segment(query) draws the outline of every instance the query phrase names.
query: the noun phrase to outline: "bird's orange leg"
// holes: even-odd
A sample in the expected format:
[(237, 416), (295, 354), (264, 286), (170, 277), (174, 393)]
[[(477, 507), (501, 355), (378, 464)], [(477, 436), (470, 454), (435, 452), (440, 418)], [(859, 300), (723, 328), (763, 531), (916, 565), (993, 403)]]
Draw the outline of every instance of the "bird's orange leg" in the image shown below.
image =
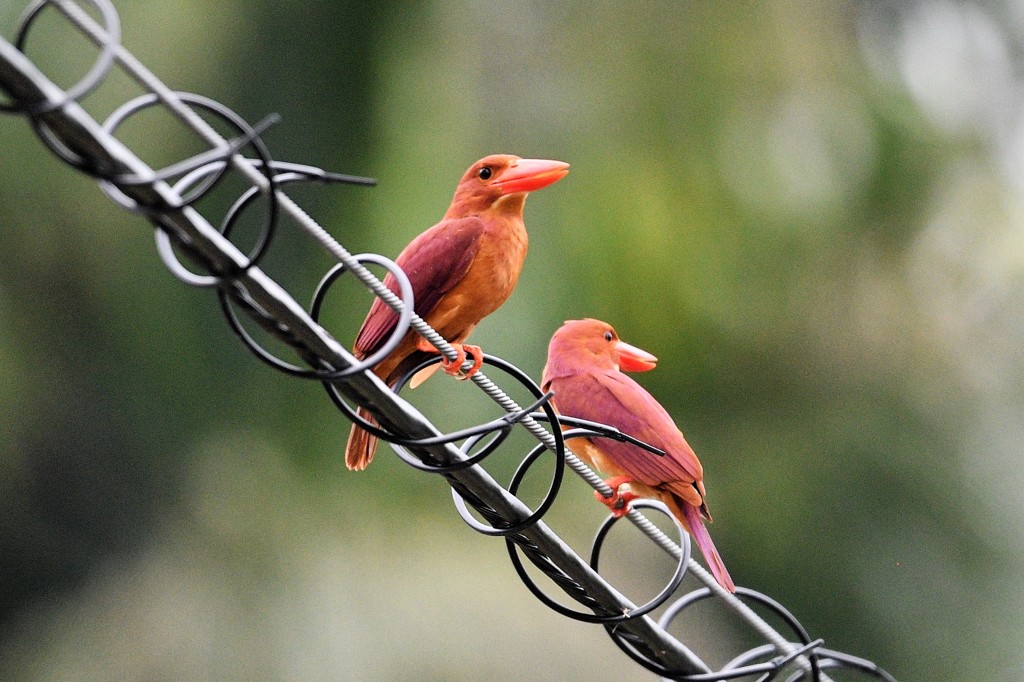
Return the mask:
[(639, 496), (631, 492), (619, 492), (619, 488), (623, 485), (631, 482), (631, 477), (624, 475), (607, 479), (603, 482), (612, 489), (613, 493), (610, 497), (606, 497), (598, 491), (594, 492), (595, 498), (600, 502), (608, 507), (614, 517), (618, 518), (624, 515), (630, 511), (630, 507), (629, 503)]
[[(457, 354), (457, 358), (453, 361), (442, 355), (441, 366), (444, 372), (465, 381), (474, 375), (483, 365), (483, 352), (479, 346), (468, 344), (450, 343)], [(439, 350), (422, 336), (417, 342), (417, 350), (438, 354)], [(460, 367), (467, 361), (467, 352), (472, 355), (473, 365), (464, 375)]]

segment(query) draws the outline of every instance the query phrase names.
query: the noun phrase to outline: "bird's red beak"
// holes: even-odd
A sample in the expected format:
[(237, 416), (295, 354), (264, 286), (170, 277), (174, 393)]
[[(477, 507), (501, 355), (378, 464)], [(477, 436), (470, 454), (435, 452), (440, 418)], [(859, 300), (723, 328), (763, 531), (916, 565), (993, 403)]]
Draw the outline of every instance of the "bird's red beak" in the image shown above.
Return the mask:
[(615, 345), (615, 352), (620, 370), (625, 371), (638, 372), (647, 371), (655, 368), (657, 360), (655, 356), (643, 350), (619, 340)]
[(501, 189), (504, 195), (538, 190), (560, 180), (568, 173), (569, 164), (561, 161), (536, 159), (519, 159), (515, 164), (507, 168), (493, 184)]

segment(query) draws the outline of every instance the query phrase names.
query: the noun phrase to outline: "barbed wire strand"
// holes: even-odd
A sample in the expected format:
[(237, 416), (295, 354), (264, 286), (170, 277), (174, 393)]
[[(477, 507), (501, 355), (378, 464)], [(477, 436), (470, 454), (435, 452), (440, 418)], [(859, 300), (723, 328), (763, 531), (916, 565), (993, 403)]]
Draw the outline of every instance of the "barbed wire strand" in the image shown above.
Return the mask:
[[(63, 90), (49, 82), (18, 50), (0, 38), (0, 84), (25, 112), (46, 102), (35, 116), (67, 147), (89, 158), (95, 168), (117, 169), (147, 180), (117, 188), (142, 206), (178, 207), (161, 210), (156, 225), (180, 237), (187, 253), (212, 272), (231, 273), (221, 284), (253, 319), (293, 347), (312, 367), (343, 368), (356, 366), (355, 358), (308, 315), (292, 297), (244, 256), (149, 167), (102, 128)], [(110, 51), (124, 70), (223, 157), (251, 183), (265, 193), (272, 192), (277, 205), (310, 237), (396, 312), (404, 311), (405, 303), (273, 182), (269, 163), (260, 164), (240, 153), (244, 144), (228, 141), (119, 43), (118, 36), (101, 26), (73, 0), (48, 0), (36, 5), (52, 4), (101, 49)], [(572, 581), (572, 587), (554, 580), (570, 596), (597, 612), (629, 614), (637, 608), (609, 584), (540, 520), (506, 537), (520, 545), (538, 566), (550, 561)], [(673, 558), (685, 561), (687, 570), (766, 639), (780, 658), (776, 667), (793, 660), (803, 671), (823, 680), (829, 679), (806, 653), (821, 642), (802, 645), (789, 641), (741, 600), (719, 586), (711, 575), (642, 513), (633, 508), (627, 515), (630, 521)], [(371, 373), (364, 370), (334, 385), (348, 397), (373, 410), (382, 426), (413, 438), (436, 438), (442, 435), (416, 408), (391, 391)], [(645, 615), (616, 622), (615, 630), (625, 631), (673, 677), (690, 675), (692, 679), (718, 679), (697, 656)], [(497, 514), (493, 521), (506, 524), (530, 517), (530, 509), (475, 465), (444, 473), (455, 491), (485, 506), (477, 509), (492, 521), (486, 510)], [(609, 498), (614, 492), (588, 467), (481, 371), (472, 376), (473, 382), (551, 451), (562, 453), (566, 464), (594, 489)], [(424, 459), (445, 462), (466, 460), (466, 453), (449, 442), (410, 446)], [(414, 312), (408, 324), (451, 361), (458, 357), (454, 348)], [(845, 655), (830, 660), (841, 666), (846, 659), (861, 660)], [(93, 0), (102, 13), (108, 0)]]

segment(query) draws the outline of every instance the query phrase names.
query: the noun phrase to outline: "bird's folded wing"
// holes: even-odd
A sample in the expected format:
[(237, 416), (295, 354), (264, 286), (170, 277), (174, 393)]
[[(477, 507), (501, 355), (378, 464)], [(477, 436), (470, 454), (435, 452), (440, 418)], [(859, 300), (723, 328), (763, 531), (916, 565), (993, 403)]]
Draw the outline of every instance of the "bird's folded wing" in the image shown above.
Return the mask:
[[(485, 225), (479, 217), (444, 220), (420, 235), (408, 245), (396, 261), (409, 278), (414, 296), (414, 311), (424, 319), (435, 307), (442, 296), (463, 279), (477, 253)], [(398, 315), (380, 299), (376, 298), (356, 338), (355, 349), (363, 358), (381, 347), (397, 325)], [(399, 287), (395, 277), (389, 273), (383, 283), (398, 295)]]
[(641, 386), (629, 377), (619, 372), (605, 372), (563, 378), (559, 380), (554, 399), (562, 413), (607, 424), (627, 434), (665, 451), (667, 456), (657, 456), (633, 444), (607, 439), (594, 439), (597, 446), (614, 459), (625, 472), (640, 482), (653, 486), (682, 482), (688, 484), (703, 477), (701, 464), (667, 411)]

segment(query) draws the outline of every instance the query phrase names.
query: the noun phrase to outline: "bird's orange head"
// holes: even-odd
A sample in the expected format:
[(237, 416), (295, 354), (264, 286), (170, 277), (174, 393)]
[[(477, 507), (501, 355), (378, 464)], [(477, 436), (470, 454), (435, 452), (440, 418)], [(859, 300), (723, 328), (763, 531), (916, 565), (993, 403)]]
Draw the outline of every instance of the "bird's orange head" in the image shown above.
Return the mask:
[(456, 190), (445, 218), (457, 218), (480, 214), (493, 208), (514, 213), (521, 212), (527, 194), (556, 182), (568, 174), (569, 164), (560, 161), (537, 159), (523, 159), (513, 155), (489, 155), (478, 161), (465, 172)]
[(656, 367), (657, 357), (622, 341), (612, 326), (602, 320), (588, 319), (566, 321), (554, 334), (549, 345), (547, 366), (544, 371), (544, 383), (557, 376), (592, 369), (612, 369), (626, 371), (646, 371)]

